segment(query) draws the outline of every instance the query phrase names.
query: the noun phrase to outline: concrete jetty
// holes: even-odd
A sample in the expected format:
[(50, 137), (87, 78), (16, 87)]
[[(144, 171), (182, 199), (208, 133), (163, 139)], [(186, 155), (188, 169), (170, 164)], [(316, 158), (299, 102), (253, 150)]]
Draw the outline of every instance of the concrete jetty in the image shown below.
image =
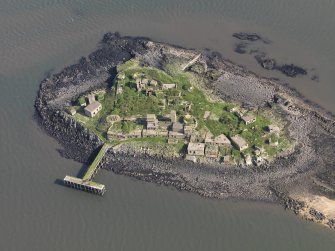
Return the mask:
[(92, 181), (92, 180), (97, 173), (100, 168), (100, 166), (99, 165), (104, 155), (109, 148), (110, 147), (108, 144), (104, 144), (100, 150), (96, 157), (88, 169), (83, 177), (84, 178), (80, 178), (66, 175), (64, 179), (63, 180), (64, 184), (70, 187), (84, 191), (100, 195), (103, 195), (106, 191), (105, 185)]
[(99, 165), (102, 159), (106, 152), (109, 148), (110, 147), (108, 144), (104, 144), (100, 150), (96, 157), (88, 169), (83, 178), (83, 180), (92, 180), (97, 173), (99, 169)]
[(105, 185), (101, 184), (91, 181), (86, 181), (82, 179), (66, 175), (64, 179), (63, 180), (65, 185), (66, 185), (73, 188), (88, 192), (100, 195), (103, 195), (106, 191)]

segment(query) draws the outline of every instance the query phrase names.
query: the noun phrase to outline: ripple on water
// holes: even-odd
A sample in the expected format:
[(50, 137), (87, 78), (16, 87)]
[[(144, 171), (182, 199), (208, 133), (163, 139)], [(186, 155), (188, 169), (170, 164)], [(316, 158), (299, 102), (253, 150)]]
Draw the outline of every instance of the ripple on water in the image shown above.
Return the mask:
[[(335, 109), (332, 82), (332, 70), (325, 67), (335, 60), (334, 35), (326, 32), (335, 28), (334, 12), (335, 2), (328, 0), (321, 4), (311, 0), (280, 0), (274, 1), (222, 0), (179, 0), (165, 1), (161, 0), (97, 1), (86, 0), (66, 1), (33, 0), (29, 1), (2, 0), (0, 14), (0, 87), (0, 157), (1, 163), (0, 192), (0, 222), (1, 250), (57, 250), (61, 249), (84, 250), (213, 250), (317, 250), (332, 250), (335, 245), (334, 233), (318, 226), (301, 220), (277, 206), (260, 203), (208, 200), (195, 195), (156, 185), (139, 182), (127, 177), (117, 176), (109, 172), (99, 172), (98, 180), (107, 185), (109, 190), (104, 199), (54, 184), (55, 180), (61, 178), (66, 174), (75, 175), (83, 165), (60, 157), (56, 150), (61, 147), (32, 122), (34, 96), (44, 72), (49, 69), (59, 69), (93, 50), (104, 32), (117, 30), (123, 34), (148, 36), (161, 40), (192, 47), (208, 47), (223, 52), (225, 56), (256, 71), (263, 72), (245, 56), (235, 55), (232, 51), (232, 31), (259, 31), (274, 42), (267, 52), (303, 63), (314, 64), (325, 69), (317, 86), (310, 86), (311, 97), (319, 96), (321, 101)], [(303, 83), (301, 89), (306, 89), (309, 83)]]

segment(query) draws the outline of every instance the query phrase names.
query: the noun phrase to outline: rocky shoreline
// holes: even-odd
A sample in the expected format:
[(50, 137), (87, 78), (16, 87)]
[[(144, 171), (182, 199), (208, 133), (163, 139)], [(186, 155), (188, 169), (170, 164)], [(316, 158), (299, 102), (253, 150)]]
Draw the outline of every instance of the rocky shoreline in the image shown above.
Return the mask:
[[(300, 214), (302, 206), (300, 202), (291, 197), (292, 191), (296, 194), (303, 191), (322, 196), (335, 197), (335, 192), (324, 191), (321, 186), (312, 181), (314, 177), (328, 177), (322, 181), (328, 186), (335, 189), (335, 169), (333, 165), (335, 157), (332, 151), (335, 147), (335, 126), (333, 116), (325, 112), (320, 108), (307, 103), (296, 91), (270, 79), (261, 78), (224, 59), (217, 53), (207, 51), (202, 53), (202, 61), (208, 68), (220, 72), (219, 76), (214, 76), (212, 82), (208, 83), (208, 89), (221, 98), (238, 102), (246, 106), (255, 106), (260, 107), (276, 103), (281, 109), (282, 114), (288, 122), (287, 128), (290, 135), (297, 143), (296, 150), (285, 158), (279, 158), (269, 165), (259, 167), (249, 168), (242, 166), (221, 166), (190, 163), (176, 158), (165, 158), (161, 156), (153, 156), (139, 152), (133, 152), (128, 149), (109, 149), (102, 162), (102, 167), (119, 174), (131, 176), (141, 180), (175, 187), (180, 190), (185, 190), (197, 193), (203, 196), (215, 198), (234, 198), (278, 202)], [(47, 133), (54, 137), (63, 145), (62, 156), (84, 163), (89, 162), (103, 143), (101, 139), (65, 113), (64, 108), (78, 98), (80, 94), (89, 92), (112, 85), (116, 66), (134, 57), (140, 56), (143, 60), (143, 64), (159, 67), (169, 55), (186, 59), (191, 58), (199, 52), (165, 44), (153, 42), (146, 38), (121, 37), (118, 33), (106, 33), (103, 38), (97, 50), (76, 64), (66, 68), (61, 72), (43, 80), (35, 102), (38, 122)], [(331, 222), (327, 225), (334, 228), (334, 220), (321, 212), (309, 210), (310, 219), (320, 219), (320, 213), (323, 214), (322, 222)], [(275, 97), (285, 97), (285, 102)]]

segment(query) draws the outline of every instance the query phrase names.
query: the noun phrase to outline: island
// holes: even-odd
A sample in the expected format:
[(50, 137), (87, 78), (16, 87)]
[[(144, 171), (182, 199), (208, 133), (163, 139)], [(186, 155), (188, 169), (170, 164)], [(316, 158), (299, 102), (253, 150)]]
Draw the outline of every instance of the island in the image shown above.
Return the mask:
[(335, 229), (335, 174), (334, 169), (335, 121), (333, 116), (311, 102), (304, 99), (299, 93), (280, 82), (260, 77), (225, 59), (218, 53), (208, 50), (198, 51), (136, 37), (123, 37), (116, 33), (106, 33), (96, 50), (87, 57), (81, 58), (77, 64), (68, 67), (42, 81), (35, 103), (38, 123), (65, 147), (60, 151), (63, 156), (90, 165), (83, 177), (66, 176), (63, 182), (71, 187), (102, 195), (106, 192), (106, 186), (93, 180), (95, 174), (101, 168), (142, 180), (176, 187), (177, 189), (191, 191), (207, 197), (218, 198), (233, 198), (259, 200), (280, 203), (305, 218)]

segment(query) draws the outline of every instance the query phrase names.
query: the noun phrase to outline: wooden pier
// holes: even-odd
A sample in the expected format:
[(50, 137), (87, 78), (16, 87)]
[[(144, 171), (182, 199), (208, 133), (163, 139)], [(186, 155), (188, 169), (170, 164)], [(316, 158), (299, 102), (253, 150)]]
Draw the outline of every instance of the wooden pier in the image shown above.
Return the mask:
[(103, 195), (106, 191), (105, 185), (92, 181), (92, 180), (97, 173), (100, 168), (100, 163), (107, 150), (108, 150), (110, 146), (108, 144), (104, 144), (100, 150), (96, 157), (88, 169), (83, 177), (84, 178), (79, 178), (66, 175), (64, 179), (63, 180), (64, 184), (72, 188), (78, 189), (84, 191), (89, 192), (94, 194)]

